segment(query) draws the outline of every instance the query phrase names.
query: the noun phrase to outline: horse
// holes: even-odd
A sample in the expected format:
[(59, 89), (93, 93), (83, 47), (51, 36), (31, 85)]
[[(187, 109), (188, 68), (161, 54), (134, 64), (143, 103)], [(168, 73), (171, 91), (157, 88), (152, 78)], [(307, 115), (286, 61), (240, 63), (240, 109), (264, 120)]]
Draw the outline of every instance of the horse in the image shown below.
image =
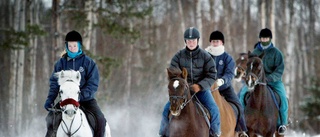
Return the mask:
[(273, 100), (272, 94), (267, 87), (265, 73), (263, 65), (262, 59), (261, 59), (263, 55), (259, 56), (255, 56), (249, 57), (247, 64), (246, 75), (245, 81), (249, 91), (249, 96), (247, 101), (247, 105), (245, 107), (245, 115), (246, 123), (248, 130), (248, 136), (253, 137), (259, 135), (266, 137), (272, 137), (276, 133), (277, 127), (277, 121), (279, 113), (276, 105)]
[[(58, 128), (56, 136), (59, 137), (93, 137), (93, 131), (90, 126), (86, 116), (84, 112), (80, 109), (79, 97), (80, 91), (80, 85), (81, 75), (79, 71), (69, 70), (63, 71), (63, 70), (54, 74), (56, 75), (54, 76), (58, 77), (58, 84), (60, 85), (59, 94), (61, 100), (60, 101), (60, 105), (62, 112), (62, 120)], [(106, 123), (105, 137), (111, 137), (111, 135), (110, 128), (108, 123)]]
[(189, 87), (187, 80), (187, 74), (188, 76), (187, 70), (183, 67), (182, 71), (178, 68), (174, 68), (170, 67), (172, 68), (167, 68), (168, 79), (169, 81), (168, 85), (168, 89), (170, 104), (170, 111), (171, 117), (170, 115), (169, 130), (169, 137), (209, 137), (209, 127), (203, 115), (199, 114), (196, 108), (196, 103), (192, 100), (195, 94), (191, 95)]
[(242, 80), (244, 81), (246, 75), (246, 71), (248, 59), (248, 54), (246, 53), (241, 53), (238, 55), (240, 55), (238, 59), (236, 61), (235, 75), (234, 79), (238, 82), (241, 82)]
[(237, 113), (235, 113), (230, 103), (225, 100), (218, 90), (219, 87), (217, 86), (216, 81), (211, 88), (211, 91), (213, 96), (216, 103), (219, 108), (221, 125), (221, 136), (219, 137), (234, 137), (238, 135), (235, 130), (237, 122)]

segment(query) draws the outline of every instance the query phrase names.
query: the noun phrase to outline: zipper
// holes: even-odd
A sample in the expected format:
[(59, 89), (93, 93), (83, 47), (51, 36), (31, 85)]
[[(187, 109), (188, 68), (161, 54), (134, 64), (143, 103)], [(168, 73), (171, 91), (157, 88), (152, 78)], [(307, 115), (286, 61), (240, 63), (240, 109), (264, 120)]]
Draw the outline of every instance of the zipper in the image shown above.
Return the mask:
[(75, 57), (73, 60), (73, 70), (75, 70)]
[(194, 84), (193, 81), (193, 67), (192, 60), (193, 62), (192, 58), (193, 60), (192, 56), (192, 52), (190, 52), (190, 56), (191, 60), (190, 65), (191, 65), (190, 70), (191, 75), (190, 73), (191, 83)]

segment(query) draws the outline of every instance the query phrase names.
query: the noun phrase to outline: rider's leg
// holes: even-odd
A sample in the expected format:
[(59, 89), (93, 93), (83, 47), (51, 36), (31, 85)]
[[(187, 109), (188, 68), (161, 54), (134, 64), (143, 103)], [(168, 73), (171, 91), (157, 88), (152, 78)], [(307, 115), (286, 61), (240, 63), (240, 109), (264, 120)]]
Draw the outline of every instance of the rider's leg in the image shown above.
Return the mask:
[[(54, 137), (56, 136), (56, 132), (60, 124), (62, 117), (62, 116), (61, 112), (55, 111), (57, 112), (49, 111), (48, 115), (46, 117), (47, 128), (47, 132), (45, 136), (46, 137)], [(56, 104), (55, 107), (56, 108), (60, 109), (59, 104)]]
[(94, 99), (92, 99), (92, 100), (80, 102), (80, 106), (81, 105), (87, 110), (91, 112), (95, 115), (95, 117), (97, 120), (97, 129), (94, 134), (94, 137), (104, 137), (105, 132), (106, 120), (103, 113), (102, 112), (98, 105), (96, 100)]
[(219, 91), (221, 95), (225, 97), (225, 99), (229, 102), (235, 103), (235, 104), (239, 110), (239, 118), (237, 118), (237, 123), (236, 130), (234, 130), (238, 132), (242, 131), (247, 132), (247, 129), (244, 117), (244, 110), (237, 96), (234, 91), (233, 86), (232, 88), (231, 86), (226, 89), (221, 91)]
[(285, 88), (282, 82), (283, 81), (279, 81), (275, 82), (271, 82), (267, 84), (270, 85), (273, 89), (273, 90), (279, 94), (280, 100), (281, 101), (280, 106), (280, 115), (281, 121), (280, 125), (277, 126), (279, 126), (284, 125), (285, 127), (288, 123), (288, 104), (286, 94)]
[(169, 100), (164, 107), (163, 113), (162, 114), (162, 118), (160, 126), (159, 135), (162, 135), (163, 136), (167, 134), (168, 136), (168, 127), (169, 121), (168, 117), (169, 113), (170, 104)]
[(245, 94), (246, 94), (248, 89), (246, 85), (242, 85), (244, 86), (240, 89), (239, 96), (239, 100), (243, 108), (245, 107), (244, 98)]
[(210, 127), (210, 134), (212, 137), (215, 133), (216, 134), (220, 135), (221, 133), (220, 120), (220, 116), (219, 109), (216, 103), (215, 102), (210, 90), (202, 90), (204, 91), (197, 92), (196, 96), (197, 96), (200, 101), (209, 111), (211, 116)]

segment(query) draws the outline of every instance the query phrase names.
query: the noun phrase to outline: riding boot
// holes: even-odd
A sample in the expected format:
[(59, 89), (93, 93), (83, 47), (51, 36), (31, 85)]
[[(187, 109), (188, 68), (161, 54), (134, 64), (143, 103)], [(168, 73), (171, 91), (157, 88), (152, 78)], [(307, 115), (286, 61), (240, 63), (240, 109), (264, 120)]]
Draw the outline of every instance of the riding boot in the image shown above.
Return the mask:
[(62, 118), (62, 116), (61, 112), (56, 112), (50, 111), (47, 116), (46, 118), (47, 126), (47, 132), (45, 137), (55, 137), (56, 135), (57, 130), (59, 126), (60, 122)]
[(164, 110), (163, 110), (161, 122), (160, 126), (159, 133), (160, 136), (164, 136), (168, 134), (169, 118), (168, 118), (170, 106), (170, 102), (167, 102), (165, 106), (164, 105)]

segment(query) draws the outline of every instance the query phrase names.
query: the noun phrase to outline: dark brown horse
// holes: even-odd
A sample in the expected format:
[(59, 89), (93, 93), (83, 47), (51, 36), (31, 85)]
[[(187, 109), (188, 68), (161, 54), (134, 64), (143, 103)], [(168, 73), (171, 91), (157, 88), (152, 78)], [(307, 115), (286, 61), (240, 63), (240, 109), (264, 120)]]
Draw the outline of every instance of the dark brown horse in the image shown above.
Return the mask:
[(241, 53), (240, 52), (239, 57), (236, 61), (235, 76), (235, 80), (238, 82), (240, 82), (242, 79), (243, 81), (246, 75), (246, 71), (248, 59), (248, 54), (246, 53)]
[(237, 121), (237, 119), (234, 110), (230, 104), (222, 97), (218, 90), (218, 88), (216, 82), (215, 82), (211, 89), (212, 94), (217, 105), (219, 107), (221, 124), (221, 136), (219, 137), (233, 137), (237, 136), (235, 129)]
[(170, 105), (171, 119), (169, 123), (169, 137), (209, 137), (209, 127), (206, 122), (204, 117), (196, 109), (195, 103), (193, 101), (194, 94), (191, 95), (187, 81), (187, 71), (184, 67), (181, 72), (181, 70), (177, 68), (168, 68), (167, 70), (169, 83), (168, 85), (168, 89), (170, 100)]
[(247, 65), (247, 73), (245, 81), (249, 91), (249, 97), (247, 101), (247, 104), (245, 108), (245, 113), (246, 123), (248, 130), (248, 136), (253, 137), (258, 135), (262, 135), (264, 137), (273, 137), (273, 136), (277, 129), (278, 110), (276, 105), (273, 100), (270, 92), (267, 87), (266, 82), (264, 69), (263, 64), (261, 57), (254, 56), (249, 58)]

